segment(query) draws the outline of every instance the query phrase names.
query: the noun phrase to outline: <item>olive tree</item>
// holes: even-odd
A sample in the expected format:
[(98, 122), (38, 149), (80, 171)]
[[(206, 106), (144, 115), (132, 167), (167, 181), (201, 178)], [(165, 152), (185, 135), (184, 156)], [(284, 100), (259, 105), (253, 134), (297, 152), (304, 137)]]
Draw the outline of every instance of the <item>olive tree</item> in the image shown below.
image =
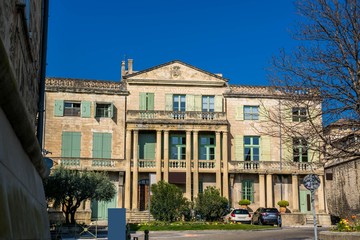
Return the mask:
[(221, 196), (219, 190), (214, 187), (207, 187), (204, 191), (203, 193), (199, 193), (197, 198), (195, 200), (195, 212), (203, 218), (208, 221), (213, 221), (218, 220), (227, 213), (228, 206), (229, 202), (226, 198)]
[(161, 181), (156, 184), (153, 184), (151, 187), (152, 194), (150, 204), (150, 211), (153, 216), (156, 220), (172, 222), (180, 219), (184, 216), (189, 216), (190, 203), (183, 195), (182, 190), (175, 185), (167, 183), (163, 181)]
[(83, 171), (71, 170), (60, 167), (55, 169), (48, 178), (44, 180), (44, 184), (45, 194), (48, 201), (54, 201), (54, 206), (61, 206), (65, 217), (66, 223), (75, 223), (75, 213), (83, 201), (89, 199), (100, 201), (109, 201), (116, 195), (116, 190), (114, 185), (105, 173), (90, 171)]

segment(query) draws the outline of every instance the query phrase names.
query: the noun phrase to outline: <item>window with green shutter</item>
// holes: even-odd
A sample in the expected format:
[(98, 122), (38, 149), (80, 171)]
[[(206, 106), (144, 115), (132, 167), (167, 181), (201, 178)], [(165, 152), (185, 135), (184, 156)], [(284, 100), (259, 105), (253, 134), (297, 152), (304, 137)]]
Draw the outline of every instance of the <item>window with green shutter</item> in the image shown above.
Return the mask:
[(63, 116), (64, 114), (64, 101), (62, 100), (55, 100), (54, 109), (54, 116)]
[(91, 102), (89, 101), (82, 101), (81, 104), (81, 117), (86, 118), (90, 118), (91, 116)]
[(98, 118), (102, 118), (100, 117), (107, 118), (111, 118), (113, 117), (114, 107), (113, 103), (95, 103), (95, 117)]
[(104, 158), (109, 159), (111, 158), (112, 140), (112, 134), (110, 133), (93, 133), (93, 158)]
[(139, 104), (140, 102), (139, 110), (151, 111), (154, 110), (154, 93), (140, 93), (139, 95), (140, 99)]
[(247, 199), (251, 201), (251, 203), (254, 203), (254, 182), (251, 180), (243, 180), (242, 183), (242, 199)]
[(215, 158), (215, 152), (216, 148), (215, 137), (213, 134), (202, 134), (200, 135), (199, 136), (199, 160), (214, 160)]
[(259, 106), (244, 106), (244, 112), (243, 110), (244, 118), (242, 119), (247, 120), (259, 120)]
[(202, 96), (202, 112), (214, 112), (215, 101), (215, 97), (213, 96)]
[(78, 158), (80, 157), (81, 141), (81, 133), (79, 132), (63, 132), (62, 135), (62, 145), (61, 147), (62, 157), (73, 158)]
[(170, 159), (179, 160), (185, 160), (186, 158), (186, 138), (185, 134), (171, 134), (170, 139)]
[(303, 138), (293, 138), (293, 161), (296, 162), (308, 162), (308, 154), (307, 141)]

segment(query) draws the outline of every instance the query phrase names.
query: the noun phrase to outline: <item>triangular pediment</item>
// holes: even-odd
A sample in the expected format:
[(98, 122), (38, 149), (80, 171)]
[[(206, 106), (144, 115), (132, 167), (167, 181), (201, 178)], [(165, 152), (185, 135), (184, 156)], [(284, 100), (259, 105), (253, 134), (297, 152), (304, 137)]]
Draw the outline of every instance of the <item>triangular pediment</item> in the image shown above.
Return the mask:
[(125, 76), (124, 77), (128, 83), (139, 84), (172, 84), (176, 85), (183, 84), (189, 84), (212, 85), (223, 86), (228, 80), (220, 76), (200, 69), (193, 66), (180, 61), (176, 60), (141, 71)]

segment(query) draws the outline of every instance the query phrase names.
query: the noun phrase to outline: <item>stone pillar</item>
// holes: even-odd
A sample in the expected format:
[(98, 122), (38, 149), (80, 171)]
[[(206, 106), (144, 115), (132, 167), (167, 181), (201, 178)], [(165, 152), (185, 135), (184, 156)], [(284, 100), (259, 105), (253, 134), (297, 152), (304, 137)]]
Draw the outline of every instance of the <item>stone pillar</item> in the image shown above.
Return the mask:
[(318, 201), (319, 213), (326, 213), (325, 207), (325, 203), (324, 188), (324, 177), (323, 175), (319, 175), (320, 181), (320, 185), (317, 191), (318, 193)]
[(234, 185), (235, 179), (235, 174), (231, 173), (229, 177), (230, 182), (230, 186), (231, 190), (230, 198), (231, 202), (230, 200), (231, 207), (235, 207), (234, 201), (235, 195)]
[(223, 196), (228, 199), (229, 199), (229, 185), (228, 166), (228, 134), (227, 132), (223, 132), (222, 147), (223, 147), (222, 152), (223, 171)]
[(191, 174), (191, 131), (186, 131), (186, 192), (185, 197), (189, 200), (191, 201), (191, 185), (192, 181)]
[(199, 188), (199, 171), (198, 167), (199, 163), (198, 156), (198, 131), (194, 131), (193, 134), (193, 164), (194, 162), (193, 169), (193, 197), (194, 199), (197, 197)]
[(162, 131), (161, 130), (157, 130), (156, 147), (156, 182), (162, 181), (161, 180), (162, 165), (161, 158), (161, 135)]
[(137, 210), (138, 198), (138, 130), (134, 130), (133, 143), (133, 186), (132, 191), (133, 189), (132, 208), (133, 210)]
[(267, 207), (271, 207), (275, 206), (273, 204), (273, 181), (272, 176), (273, 178), (272, 174), (268, 174), (266, 177), (266, 194), (267, 192), (266, 197)]
[(299, 212), (299, 190), (298, 175), (294, 175), (296, 174), (292, 175), (292, 194), (293, 194), (292, 198), (293, 202), (292, 204), (293, 212)]
[(259, 174), (259, 194), (260, 206), (265, 206), (266, 193), (265, 186), (265, 175), (263, 174)]
[(216, 187), (219, 191), (221, 193), (222, 191), (221, 186), (221, 133), (217, 131), (216, 134), (216, 145), (215, 160), (216, 180)]
[(167, 182), (169, 181), (169, 131), (166, 131), (165, 129), (164, 134), (164, 177), (164, 181)]
[(118, 200), (117, 207), (122, 208), (124, 207), (123, 199), (124, 191), (124, 172), (120, 171), (122, 172), (119, 172), (118, 189)]
[(126, 164), (125, 183), (125, 208), (129, 210), (130, 210), (131, 204), (131, 142), (132, 132), (131, 130), (127, 130), (126, 133)]

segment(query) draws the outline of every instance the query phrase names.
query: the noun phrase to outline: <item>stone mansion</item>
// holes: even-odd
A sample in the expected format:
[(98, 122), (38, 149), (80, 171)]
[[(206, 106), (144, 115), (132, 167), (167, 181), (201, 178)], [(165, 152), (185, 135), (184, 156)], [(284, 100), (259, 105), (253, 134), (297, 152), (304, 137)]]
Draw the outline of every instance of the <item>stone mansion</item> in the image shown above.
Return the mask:
[[(124, 207), (129, 212), (142, 211), (148, 209), (149, 186), (161, 180), (174, 184), (181, 188), (186, 198), (193, 201), (207, 186), (214, 186), (220, 190), (222, 196), (228, 198), (232, 207), (238, 207), (239, 200), (248, 198), (251, 202), (249, 208), (254, 211), (259, 207), (277, 207), (277, 202), (282, 199), (290, 201), (289, 210), (293, 213), (307, 213), (311, 211), (309, 191), (305, 189), (302, 183), (304, 176), (312, 172), (320, 175), (321, 185), (316, 194), (316, 209), (318, 213), (326, 213), (324, 186), (324, 168), (318, 156), (306, 147), (306, 142), (267, 134), (269, 127), (268, 112), (276, 113), (282, 93), (273, 88), (264, 86), (247, 86), (233, 85), (220, 74), (211, 73), (177, 60), (139, 71), (133, 71), (133, 62), (130, 58), (126, 65), (124, 60), (121, 69), (122, 75), (121, 80), (117, 82), (62, 78), (47, 78), (45, 100), (46, 104), (44, 148), (52, 152), (51, 157), (57, 166), (61, 165), (74, 169), (88, 169), (108, 172), (109, 176), (116, 186), (117, 196), (110, 202), (87, 202), (81, 209), (85, 213), (84, 218), (107, 220), (107, 207)], [(285, 110), (284, 120), (290, 123), (303, 121), (309, 113), (295, 103), (293, 107)]]

